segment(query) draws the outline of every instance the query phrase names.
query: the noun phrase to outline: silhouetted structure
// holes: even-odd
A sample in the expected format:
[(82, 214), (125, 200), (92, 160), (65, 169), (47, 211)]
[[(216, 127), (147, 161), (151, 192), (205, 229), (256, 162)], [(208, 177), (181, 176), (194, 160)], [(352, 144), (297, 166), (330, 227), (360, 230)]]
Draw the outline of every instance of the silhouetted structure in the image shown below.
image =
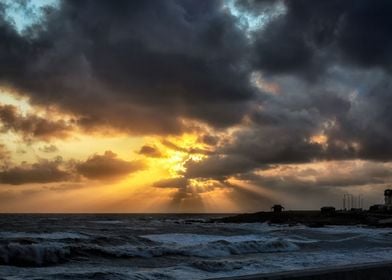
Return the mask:
[(281, 205), (277, 204), (275, 205), (274, 205), (270, 208), (272, 209), (274, 213), (279, 213), (283, 211), (284, 207)]
[(330, 206), (326, 206), (324, 207), (323, 207), (319, 210), (321, 210), (321, 214), (325, 215), (329, 215), (334, 214), (336, 210), (335, 207)]
[(355, 196), (351, 194), (344, 194), (343, 197), (343, 206), (342, 210), (348, 211), (347, 210), (353, 211), (351, 210), (353, 209), (357, 209), (355, 210), (362, 209), (363, 207), (363, 199), (362, 195)]
[(370, 206), (369, 211), (372, 212), (378, 212), (383, 213), (381, 212), (386, 212), (390, 213), (392, 210), (392, 189), (386, 189), (384, 192), (384, 199), (385, 203), (383, 204), (378, 204)]
[(377, 205), (373, 205), (369, 207), (369, 211), (372, 212), (385, 212), (386, 210), (386, 209), (385, 205), (379, 204), (375, 204)]
[(388, 210), (391, 210), (392, 208), (392, 189), (386, 189), (384, 192), (385, 201), (385, 205)]

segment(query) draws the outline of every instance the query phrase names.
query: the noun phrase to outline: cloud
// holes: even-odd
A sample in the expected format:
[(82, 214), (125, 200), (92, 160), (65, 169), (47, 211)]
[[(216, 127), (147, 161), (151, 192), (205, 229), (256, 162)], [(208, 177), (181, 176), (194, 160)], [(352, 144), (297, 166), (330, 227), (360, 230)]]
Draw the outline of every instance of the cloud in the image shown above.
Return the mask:
[(163, 156), (163, 155), (159, 150), (157, 147), (148, 145), (143, 145), (139, 151), (138, 153), (142, 155), (144, 155), (148, 157), (159, 158)]
[(2, 204), (5, 204), (12, 200), (15, 200), (13, 199), (17, 198), (17, 194), (16, 194), (10, 190), (1, 190), (0, 193), (0, 202), (2, 202)]
[(40, 160), (42, 161), (32, 164), (25, 164), (0, 171), (0, 183), (5, 184), (18, 185), (32, 183), (43, 183), (58, 182), (65, 181), (70, 178), (70, 174), (64, 170), (60, 166), (62, 160), (56, 160), (52, 161), (46, 160)]
[(354, 71), (350, 68), (339, 67), (324, 75), (324, 79), (315, 84), (310, 84), (298, 77), (284, 75), (267, 78), (280, 86), (281, 95), (272, 95), (249, 115), (249, 122), (229, 134), (230, 141), (220, 143), (214, 151), (214, 156), (189, 165), (189, 174), (195, 174), (201, 170), (205, 170), (205, 175), (214, 177), (214, 169), (218, 175), (227, 169), (226, 177), (232, 174), (243, 173), (275, 164), (302, 163), (329, 160), (346, 160), (357, 159), (383, 161), (390, 161), (392, 157), (392, 150), (389, 144), (392, 140), (392, 134), (389, 128), (392, 124), (392, 116), (387, 104), (392, 101), (389, 93), (391, 88), (390, 75), (381, 70)]
[(17, 107), (12, 105), (0, 105), (0, 119), (2, 126), (2, 131), (7, 131), (9, 130), (14, 132), (19, 133), (27, 140), (31, 140), (36, 139), (47, 141), (53, 138), (64, 138), (68, 137), (72, 129), (71, 125), (61, 119), (56, 121), (41, 117), (33, 114), (29, 114), (25, 116), (19, 113)]
[(215, 155), (207, 158), (201, 161), (196, 161), (190, 160), (186, 162), (185, 167), (186, 169), (185, 176), (191, 178), (205, 178), (224, 179), (229, 176), (244, 172), (260, 166), (261, 165), (255, 162), (248, 158), (240, 156), (233, 155), (229, 156), (225, 155)]
[(8, 149), (4, 144), (0, 144), (0, 158), (1, 168), (7, 168), (11, 163), (11, 153)]
[(138, 160), (132, 161), (126, 161), (118, 158), (116, 154), (110, 151), (106, 151), (103, 155), (94, 154), (84, 161), (77, 161), (72, 159), (64, 161), (60, 156), (52, 160), (42, 159), (34, 163), (23, 163), (16, 165), (9, 161), (7, 165), (4, 165), (0, 173), (0, 184), (7, 184), (16, 185), (40, 183), (44, 184), (60, 182), (67, 182), (60, 185), (49, 186), (48, 188), (54, 190), (63, 190), (77, 188), (83, 186), (80, 175), (90, 180), (109, 180), (120, 179), (130, 174), (144, 169), (146, 166), (143, 161)]
[(39, 150), (45, 153), (53, 153), (59, 151), (59, 149), (57, 148), (58, 147), (52, 144), (48, 145), (45, 145), (39, 148)]
[(212, 154), (213, 152), (209, 150), (201, 148), (196, 147), (186, 148), (180, 146), (166, 139), (161, 140), (161, 144), (168, 148), (172, 150), (190, 154), (206, 154), (204, 155)]
[(207, 134), (206, 134), (202, 136), (200, 140), (201, 140), (201, 142), (210, 146), (215, 146), (219, 141), (219, 137), (213, 135)]
[(176, 177), (178, 178), (173, 178), (165, 179), (158, 181), (153, 184), (154, 187), (159, 188), (170, 188), (185, 189), (188, 185), (189, 183), (187, 178), (183, 177)]
[[(242, 12), (254, 16), (264, 14), (270, 17), (263, 28), (252, 30), (250, 39), (241, 28), (240, 20), (222, 7), (222, 3), (214, 1), (200, 5), (193, 1), (167, 1), (160, 3), (146, 1), (105, 3), (104, 1), (62, 2), (58, 8), (51, 9), (41, 23), (21, 35), (6, 21), (2, 21), (0, 34), (9, 47), (2, 49), (2, 82), (29, 96), (33, 104), (52, 105), (76, 116), (75, 123), (83, 128), (109, 127), (135, 133), (181, 133), (188, 126), (184, 120), (195, 119), (220, 129), (240, 124), (249, 119), (258, 125), (253, 126), (254, 132), (242, 137), (259, 137), (259, 141), (266, 141), (265, 130), (271, 131), (271, 137), (278, 138), (282, 159), (267, 159), (271, 161), (282, 161), (285, 153), (288, 161), (298, 160), (303, 161), (324, 157), (339, 156), (338, 142), (368, 142), (366, 132), (358, 139), (353, 129), (363, 131), (358, 116), (351, 115), (357, 105), (348, 100), (350, 92), (356, 89), (355, 83), (364, 81), (359, 76), (365, 76), (376, 67), (389, 71), (389, 24), (387, 15), (391, 5), (386, 1), (379, 1), (375, 6), (361, 0), (360, 5), (350, 1), (331, 1), (327, 3), (300, 1), (279, 2), (285, 7), (284, 13), (273, 16), (275, 4), (271, 1), (238, 1), (235, 6)], [(29, 124), (24, 120), (28, 135), (44, 138), (60, 136), (67, 131), (64, 123), (50, 123), (46, 125)], [(328, 120), (337, 124), (331, 134), (330, 153), (326, 153), (316, 145), (305, 142)], [(382, 93), (370, 93), (370, 84), (362, 87), (365, 92), (359, 97), (365, 104), (369, 99), (374, 106), (368, 110), (376, 111), (390, 100)], [(265, 84), (279, 86), (279, 96), (257, 91), (250, 81), (253, 73), (261, 73)], [(9, 122), (8, 128), (21, 131), (20, 122)], [(343, 158), (356, 156), (356, 151), (345, 149)], [(383, 121), (381, 114), (374, 121), (387, 125), (388, 115)], [(379, 133), (382, 143), (387, 143), (390, 139)], [(293, 139), (283, 139), (285, 134), (295, 135)], [(370, 40), (371, 44), (360, 44), (362, 39)], [(216, 139), (206, 139), (208, 143), (216, 143)], [(385, 44), (380, 44), (381, 38), (387, 38)], [(373, 14), (381, 15), (375, 21)], [(348, 91), (341, 95), (342, 87)], [(384, 74), (386, 82), (390, 74)], [(297, 150), (302, 149), (308, 156)], [(365, 143), (369, 148), (374, 145)]]
[(77, 172), (85, 177), (89, 179), (96, 180), (109, 180), (124, 177), (130, 174), (141, 170), (145, 168), (145, 164), (141, 161), (126, 161), (118, 158), (116, 154), (110, 151), (106, 151), (102, 156), (97, 154), (90, 157), (85, 161), (76, 163), (75, 167)]
[(45, 187), (45, 189), (52, 191), (59, 192), (66, 192), (72, 190), (77, 190), (86, 187), (86, 185), (82, 183), (79, 183), (75, 182), (73, 183), (66, 183), (58, 184), (50, 186)]
[(50, 9), (42, 22), (21, 35), (7, 21), (0, 21), (0, 39), (7, 42), (7, 47), (1, 49), (0, 72), (1, 82), (11, 86), (28, 95), (33, 103), (45, 105), (54, 104), (63, 110), (77, 116), (79, 125), (88, 128), (107, 126), (136, 133), (178, 133), (185, 129), (182, 119), (194, 119), (206, 122), (216, 127), (224, 127), (237, 123), (243, 118), (254, 92), (248, 81), (248, 69), (245, 57), (248, 47), (247, 39), (236, 23), (236, 18), (223, 11), (220, 1), (210, 1), (202, 4), (192, 1), (171, 1), (162, 2), (150, 1), (119, 1), (108, 3), (104, 1), (62, 1), (59, 8)]
[(351, 160), (349, 161), (337, 161), (317, 163), (312, 163), (301, 165), (285, 165), (275, 166), (263, 171), (258, 172), (256, 176), (251, 174), (243, 177), (273, 189), (282, 187), (301, 188), (318, 188), (327, 187), (342, 188), (356, 186), (386, 184), (392, 179), (391, 163), (385, 163)]
[[(366, 0), (297, 1), (235, 1), (234, 8), (222, 1), (115, 1), (62, 1), (57, 8), (49, 9), (39, 23), (20, 33), (5, 19), (4, 8), (0, 3), (0, 42), (7, 42), (0, 49), (0, 84), (28, 97), (33, 106), (52, 106), (64, 113), (74, 116), (72, 123), (21, 113), (11, 105), (0, 105), (0, 118), (4, 129), (19, 133), (26, 139), (48, 140), (67, 137), (75, 127), (92, 130), (104, 127), (131, 134), (152, 135), (165, 139), (156, 145), (184, 153), (205, 155), (200, 161), (188, 160), (181, 178), (157, 182), (154, 187), (172, 187), (181, 190), (177, 198), (187, 196), (191, 180), (215, 180), (229, 189), (228, 179), (233, 177), (289, 191), (291, 183), (299, 191), (312, 187), (315, 193), (318, 188), (361, 186), (384, 184), (386, 179), (371, 172), (373, 165), (367, 165), (355, 177), (333, 174), (323, 177), (321, 169), (312, 170), (320, 175), (310, 182), (302, 178), (303, 171), (296, 169), (279, 177), (265, 177), (254, 173), (293, 164), (300, 165), (321, 161), (349, 161), (360, 159), (366, 161), (391, 162), (392, 149), (391, 76), (392, 55), (391, 2), (386, 0), (374, 2)], [(102, 155), (95, 154), (85, 161), (74, 162), (67, 172), (94, 180), (122, 177), (143, 168), (143, 162), (122, 160), (110, 151)], [(164, 137), (170, 134), (180, 134), (189, 130), (197, 131), (200, 140), (208, 149), (182, 147)], [(138, 153), (155, 159), (163, 154), (156, 146), (144, 145)], [(261, 21), (258, 28), (247, 28), (243, 21), (245, 15), (248, 20)], [(207, 129), (195, 129), (194, 122), (199, 123)], [(35, 169), (31, 165), (14, 170)], [(244, 190), (241, 197), (251, 197)], [(8, 165), (2, 173), (12, 171)]]
[(274, 1), (237, 1), (236, 6), (241, 12), (254, 16), (262, 14), (269, 18), (262, 27), (251, 32), (251, 39), (241, 28), (240, 19), (224, 9), (221, 1), (210, 1), (201, 5), (195, 1), (172, 1), (156, 2), (154, 1), (118, 1), (111, 3), (100, 1), (62, 1), (57, 8), (50, 9), (40, 23), (20, 34), (4, 18), (4, 7), (0, 8), (1, 18), (0, 39), (8, 44), (1, 51), (0, 75), (2, 83), (15, 88), (29, 96), (34, 104), (53, 105), (76, 116), (76, 123), (84, 128), (109, 127), (136, 133), (179, 133), (187, 129), (184, 119), (195, 119), (209, 124), (217, 128), (224, 128), (241, 123), (252, 111), (255, 104), (262, 106), (269, 99), (264, 93), (257, 93), (249, 81), (251, 74), (260, 71), (265, 78), (278, 75), (298, 75), (314, 82), (321, 80), (335, 65), (356, 67), (363, 69), (379, 67), (389, 72), (391, 61), (390, 54), (391, 40), (389, 24), (391, 5), (388, 1), (382, 0), (374, 4), (364, 0), (356, 1), (332, 1), (324, 2), (292, 1), (278, 2), (285, 7), (284, 13), (274, 15)]
[[(256, 63), (257, 67), (271, 73), (295, 73), (311, 77), (324, 72), (331, 64), (342, 63), (352, 64), (362, 67), (381, 67), (391, 71), (391, 60), (390, 49), (392, 45), (392, 32), (390, 28), (391, 20), (389, 15), (392, 10), (392, 4), (386, 0), (379, 1), (375, 4), (366, 0), (357, 0), (343, 1), (335, 0), (326, 2), (320, 1), (300, 1), (285, 1), (286, 9), (284, 16), (275, 17), (271, 23), (263, 30), (256, 34), (255, 49), (257, 56)], [(250, 4), (248, 0), (248, 5), (242, 5), (249, 10), (254, 9), (259, 4), (254, 1)]]

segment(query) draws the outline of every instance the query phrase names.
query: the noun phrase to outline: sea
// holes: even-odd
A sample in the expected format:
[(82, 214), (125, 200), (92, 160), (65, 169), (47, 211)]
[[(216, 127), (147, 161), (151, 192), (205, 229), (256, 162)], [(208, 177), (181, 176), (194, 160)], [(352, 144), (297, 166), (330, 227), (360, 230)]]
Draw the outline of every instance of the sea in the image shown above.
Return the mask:
[(149, 280), (162, 279), (166, 280), (183, 279), (206, 279), (262, 273), (276, 272), (342, 265), (388, 261), (392, 261), (392, 228), (371, 228), (363, 226), (332, 226), (312, 228), (301, 225), (273, 225), (265, 223), (228, 223), (210, 222), (214, 219), (224, 215), (131, 214), (4, 214), (0, 217), (0, 279), (14, 280), (21, 279), (73, 279), (82, 279), (119, 280), (128, 279)]

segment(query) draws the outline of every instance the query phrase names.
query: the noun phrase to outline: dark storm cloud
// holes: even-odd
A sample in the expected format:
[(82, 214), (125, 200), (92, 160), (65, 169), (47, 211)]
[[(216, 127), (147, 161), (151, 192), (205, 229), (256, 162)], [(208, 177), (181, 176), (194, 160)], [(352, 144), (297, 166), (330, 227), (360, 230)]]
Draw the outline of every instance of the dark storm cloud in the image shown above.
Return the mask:
[(274, 4), (282, 1), (270, 0), (242, 0), (240, 1), (236, 1), (235, 4), (236, 8), (244, 12), (249, 13), (256, 15), (260, 14), (262, 12), (267, 12), (272, 9)]
[(340, 120), (340, 126), (330, 132), (331, 136), (336, 139), (351, 139), (358, 142), (361, 147), (358, 154), (358, 157), (367, 159), (383, 161), (389, 161), (392, 157), (392, 148), (390, 144), (392, 140), (392, 133), (390, 128), (392, 127), (392, 115), (390, 109), (390, 105), (392, 101), (391, 93), (392, 89), (391, 77), (385, 74), (381, 75), (376, 73), (371, 73), (371, 83), (367, 84), (368, 90), (361, 95), (358, 96), (355, 102), (355, 111), (351, 114)]
[(106, 151), (103, 155), (94, 155), (89, 158), (85, 161), (77, 163), (75, 167), (77, 172), (78, 173), (89, 179), (96, 180), (106, 180), (119, 178), (143, 169), (145, 168), (145, 164), (141, 161), (126, 161), (118, 158), (116, 154), (110, 151)]
[[(273, 189), (280, 189), (291, 188), (295, 193), (295, 190), (304, 189), (320, 188), (325, 187), (343, 188), (347, 187), (369, 185), (385, 185), (389, 183), (392, 177), (392, 172), (389, 164), (373, 162), (363, 162), (359, 164), (354, 161), (342, 161), (340, 162), (329, 163), (328, 168), (323, 170), (318, 169), (312, 166), (305, 168), (299, 165), (295, 166), (286, 166), (276, 169), (277, 173), (273, 175), (268, 175), (268, 169), (265, 174), (262, 170), (258, 175), (251, 173), (240, 175), (239, 178)], [(272, 165), (270, 170), (275, 169)]]
[[(187, 163), (187, 174), (191, 177), (210, 177), (214, 178), (231, 176), (276, 164), (303, 163), (322, 160), (340, 160), (361, 158), (367, 160), (389, 161), (392, 157), (392, 152), (389, 144), (392, 140), (392, 135), (389, 128), (392, 124), (392, 117), (389, 110), (391, 85), (388, 79), (388, 74), (381, 74), (372, 70), (368, 72), (350, 76), (350, 81), (339, 81), (343, 78), (340, 70), (325, 76), (325, 80), (314, 85), (310, 85), (295, 78), (280, 78), (273, 80), (281, 85), (281, 94), (271, 96), (263, 102), (262, 108), (253, 112), (250, 116), (251, 121), (249, 125), (231, 134), (229, 143), (217, 146), (213, 157), (206, 158), (201, 161)], [(321, 142), (317, 142), (317, 136), (323, 136)], [(349, 72), (345, 69), (343, 74), (347, 76)]]
[(57, 160), (52, 161), (46, 160), (41, 161), (30, 165), (29, 164), (25, 164), (0, 171), (0, 183), (5, 184), (18, 185), (30, 183), (44, 183), (57, 182), (64, 181), (70, 178), (70, 174), (66, 171), (62, 170), (60, 166), (61, 161)]
[[(270, 18), (263, 28), (246, 32), (220, 1), (63, 1), (57, 9), (48, 10), (46, 20), (21, 35), (0, 16), (0, 80), (4, 85), (13, 87), (30, 96), (33, 102), (44, 105), (53, 104), (77, 116), (77, 124), (86, 128), (107, 126), (134, 132), (160, 134), (181, 132), (184, 128), (181, 118), (196, 119), (222, 129), (242, 122), (242, 128), (232, 134), (230, 141), (221, 144), (217, 136), (201, 136), (201, 142), (213, 146), (216, 150), (185, 149), (167, 140), (160, 143), (168, 148), (186, 153), (198, 153), (210, 156), (198, 162), (190, 161), (186, 163), (185, 178), (218, 178), (224, 180), (231, 175), (246, 174), (257, 168), (265, 168), (272, 164), (302, 163), (320, 160), (340, 160), (357, 158), (386, 161), (392, 159), (392, 116), (389, 106), (392, 102), (390, 81), (392, 32), (391, 23), (392, 5), (390, 1), (351, 0), (345, 1), (284, 1), (286, 12)], [(128, 174), (122, 163), (117, 171), (118, 159), (98, 155), (79, 165), (78, 170), (88, 178), (94, 178), (99, 175), (104, 162), (116, 162), (113, 173)], [(259, 13), (273, 13), (274, 1), (237, 1), (236, 8), (256, 17)], [(257, 92), (249, 81), (250, 75), (258, 70), (267, 81), (278, 85), (276, 94), (268, 94), (262, 90)], [(144, 146), (139, 153), (150, 156), (158, 156), (154, 147)], [(35, 125), (26, 125), (28, 134), (45, 136), (47, 132), (36, 132)], [(312, 137), (319, 134), (326, 136), (325, 144), (312, 141)], [(6, 118), (10, 129), (23, 131), (17, 123)], [(52, 132), (63, 131), (61, 127), (47, 125)]]
[[(308, 1), (304, 0), (294, 1), (285, 1), (287, 9), (286, 14), (277, 18), (262, 31), (257, 34), (255, 43), (257, 56), (256, 64), (260, 69), (274, 73), (298, 73), (313, 76), (323, 72), (330, 63), (336, 63), (348, 62), (363, 67), (380, 67), (391, 70), (392, 57), (390, 50), (392, 46), (392, 31), (390, 27), (392, 23), (390, 15), (392, 11), (392, 3), (387, 0), (376, 1), (360, 0), (341, 1), (337, 0), (327, 1)], [(269, 1), (245, 1), (246, 5), (241, 5), (249, 10)]]
[(0, 122), (2, 126), (1, 128), (4, 132), (9, 130), (14, 132), (19, 133), (27, 140), (32, 140), (36, 139), (43, 140), (49, 140), (53, 138), (64, 138), (68, 137), (73, 127), (62, 120), (50, 120), (46, 118), (37, 116), (33, 114), (22, 115), (15, 106), (11, 105), (0, 105)]
[(80, 115), (79, 124), (88, 127), (109, 125), (117, 128), (148, 133), (179, 132), (183, 128), (179, 118), (198, 119), (219, 127), (237, 123), (244, 115), (253, 92), (248, 82), (249, 69), (244, 58), (248, 47), (247, 39), (237, 26), (235, 19), (222, 9), (221, 1), (207, 1), (202, 3), (194, 1), (62, 1), (58, 9), (49, 10), (47, 18), (39, 25), (33, 27), (21, 37), (5, 20), (0, 21), (0, 37), (2, 44), (0, 51), (0, 80), (5, 84), (16, 88), (32, 97), (32, 101), (41, 104), (57, 104), (64, 110)]
[(219, 137), (212, 135), (210, 135), (206, 134), (202, 136), (200, 140), (201, 140), (201, 142), (210, 146), (215, 146), (219, 141)]

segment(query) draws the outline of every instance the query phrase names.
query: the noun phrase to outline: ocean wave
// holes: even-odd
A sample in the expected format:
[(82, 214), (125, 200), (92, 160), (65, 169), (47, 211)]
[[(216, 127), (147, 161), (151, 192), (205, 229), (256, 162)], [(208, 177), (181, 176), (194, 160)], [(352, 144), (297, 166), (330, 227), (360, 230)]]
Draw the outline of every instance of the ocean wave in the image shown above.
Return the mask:
[(86, 254), (100, 255), (109, 257), (120, 258), (129, 258), (134, 257), (149, 258), (166, 255), (171, 255), (182, 254), (178, 249), (172, 249), (168, 247), (158, 247), (140, 246), (126, 245), (110, 246), (88, 245), (82, 245), (80, 246), (74, 246), (72, 249), (73, 252), (77, 252), (79, 254)]
[(50, 276), (46, 278), (39, 278), (42, 279), (58, 280), (62, 279), (71, 280), (69, 279), (76, 280), (84, 280), (88, 279), (95, 280), (130, 280), (129, 276), (124, 274), (112, 272), (100, 272), (96, 271), (98, 272), (90, 272), (72, 273), (68, 273), (64, 274), (60, 273)]
[(68, 232), (55, 232), (49, 233), (29, 232), (0, 232), (0, 238), (3, 239), (16, 239), (25, 238), (53, 240), (70, 239), (87, 239), (90, 238), (86, 235), (80, 233)]
[(80, 273), (76, 273), (58, 274), (52, 275), (46, 278), (39, 278), (40, 280), (44, 279), (57, 280), (70, 280), (68, 279), (77, 280), (83, 280), (87, 279), (96, 280), (174, 280), (175, 278), (167, 274), (159, 272), (139, 272), (127, 274), (110, 272), (82, 272)]
[(23, 266), (44, 266), (57, 264), (66, 261), (70, 254), (69, 248), (64, 247), (60, 245), (54, 244), (29, 244), (12, 243), (0, 246), (0, 264), (4, 265)]
[(72, 249), (77, 251), (97, 255), (101, 255), (119, 258), (137, 257), (148, 258), (157, 257), (167, 255), (176, 255), (211, 258), (216, 257), (223, 257), (232, 255), (236, 255), (256, 253), (279, 252), (299, 250), (299, 248), (296, 244), (280, 238), (276, 238), (265, 242), (263, 241), (253, 241), (231, 242), (223, 240), (209, 242), (204, 244), (188, 246), (161, 245), (153, 246), (135, 246), (131, 245), (109, 246), (104, 246), (92, 245), (82, 246)]
[(185, 255), (210, 258), (217, 257), (224, 257), (232, 255), (238, 255), (256, 253), (281, 252), (299, 250), (299, 247), (295, 244), (281, 238), (277, 238), (265, 242), (263, 241), (256, 241), (230, 242), (222, 240), (196, 246), (189, 247), (184, 250)]
[(125, 222), (126, 221), (116, 220), (100, 220), (96, 221), (89, 221), (92, 223), (99, 224), (103, 224), (103, 225), (107, 224), (109, 225), (124, 224)]
[(192, 264), (195, 268), (205, 271), (210, 272), (227, 272), (235, 270), (242, 269), (247, 266), (253, 265), (256, 263), (253, 261), (240, 261), (218, 260), (199, 260), (201, 261), (197, 261)]
[(216, 241), (240, 242), (245, 241), (266, 241), (269, 239), (265, 236), (259, 235), (232, 235), (228, 236), (220, 235), (206, 235), (202, 234), (182, 233), (169, 233), (167, 234), (159, 234), (143, 235), (140, 237), (156, 242), (167, 244), (174, 244), (178, 245), (187, 246), (198, 245)]

